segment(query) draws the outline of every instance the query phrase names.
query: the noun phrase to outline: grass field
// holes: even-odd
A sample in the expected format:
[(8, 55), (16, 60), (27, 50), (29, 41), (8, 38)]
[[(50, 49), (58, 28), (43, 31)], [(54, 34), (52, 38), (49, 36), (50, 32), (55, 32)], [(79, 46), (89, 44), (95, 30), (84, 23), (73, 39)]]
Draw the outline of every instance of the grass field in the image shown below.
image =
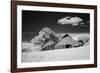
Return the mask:
[[(23, 47), (28, 47), (27, 51), (26, 52), (22, 52), (22, 62), (40, 62), (55, 61), (63, 61), (67, 60), (65, 61), (70, 60), (84, 60), (89, 59), (90, 55), (90, 47), (89, 40), (86, 44), (80, 47), (74, 48), (63, 48), (55, 50), (41, 51), (40, 52), (38, 48), (38, 50), (35, 48), (34, 47), (32, 44), (26, 44), (25, 46), (25, 43)], [(89, 38), (89, 34), (85, 33), (83, 34), (69, 34), (72, 38), (76, 40), (83, 39), (84, 41), (88, 40), (86, 39)]]

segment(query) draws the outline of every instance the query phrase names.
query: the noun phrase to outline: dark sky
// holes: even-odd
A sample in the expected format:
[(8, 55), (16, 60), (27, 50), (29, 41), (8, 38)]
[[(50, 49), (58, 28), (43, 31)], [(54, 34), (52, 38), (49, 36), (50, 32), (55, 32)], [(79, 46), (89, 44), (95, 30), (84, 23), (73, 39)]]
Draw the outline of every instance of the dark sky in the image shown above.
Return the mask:
[(81, 18), (85, 20), (83, 21), (89, 21), (89, 14), (81, 13), (69, 13), (65, 12), (67, 13), (61, 12), (51, 12), (37, 11), (27, 11), (23, 10), (22, 13), (22, 32), (33, 32), (34, 34), (34, 32), (38, 33), (38, 30), (39, 32), (42, 28), (47, 27), (51, 28), (53, 31), (58, 32), (62, 32), (66, 33), (64, 32), (71, 33), (69, 32), (74, 33), (84, 33), (89, 32), (89, 26), (85, 27), (78, 26), (66, 25), (61, 25), (57, 23), (58, 20), (66, 16), (70, 16), (75, 17), (73, 16), (81, 17)]

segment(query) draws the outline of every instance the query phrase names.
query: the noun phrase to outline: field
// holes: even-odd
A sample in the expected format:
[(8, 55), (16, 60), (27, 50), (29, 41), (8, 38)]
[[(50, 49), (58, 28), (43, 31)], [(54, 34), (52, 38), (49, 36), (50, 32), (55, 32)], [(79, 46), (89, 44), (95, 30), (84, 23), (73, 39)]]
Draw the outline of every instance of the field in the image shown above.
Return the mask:
[[(89, 40), (88, 42), (83, 45), (83, 46), (75, 48), (63, 48), (54, 50), (42, 51), (34, 50), (36, 49), (32, 50), (30, 49), (29, 51), (23, 52), (22, 53), (22, 62), (40, 62), (55, 61), (60, 61), (75, 60), (85, 60), (90, 58), (90, 47)], [(81, 34), (69, 34), (72, 38), (76, 40), (83, 39), (84, 41), (88, 40), (86, 39), (89, 38), (89, 34), (85, 33)], [(31, 46), (31, 48), (34, 46), (28, 45), (29, 46)], [(23, 47), (28, 46), (26, 45)]]

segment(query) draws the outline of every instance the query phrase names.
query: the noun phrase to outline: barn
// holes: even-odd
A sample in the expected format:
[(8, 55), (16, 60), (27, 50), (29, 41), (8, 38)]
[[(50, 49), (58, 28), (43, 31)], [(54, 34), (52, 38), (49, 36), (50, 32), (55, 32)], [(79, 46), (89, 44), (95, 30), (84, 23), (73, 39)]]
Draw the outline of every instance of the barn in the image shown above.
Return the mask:
[(80, 46), (80, 43), (76, 40), (72, 39), (68, 34), (65, 34), (61, 39), (55, 46), (55, 49), (67, 48), (78, 47)]

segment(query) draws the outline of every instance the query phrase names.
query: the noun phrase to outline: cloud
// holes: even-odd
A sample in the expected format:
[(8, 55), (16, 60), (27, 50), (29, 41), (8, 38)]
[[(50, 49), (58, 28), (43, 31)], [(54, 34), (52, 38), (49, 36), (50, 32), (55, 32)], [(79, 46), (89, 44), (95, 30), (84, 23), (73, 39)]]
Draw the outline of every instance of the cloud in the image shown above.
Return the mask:
[(58, 24), (65, 25), (70, 24), (74, 26), (78, 26), (81, 21), (82, 23), (83, 19), (79, 17), (75, 17), (67, 16), (58, 20)]

